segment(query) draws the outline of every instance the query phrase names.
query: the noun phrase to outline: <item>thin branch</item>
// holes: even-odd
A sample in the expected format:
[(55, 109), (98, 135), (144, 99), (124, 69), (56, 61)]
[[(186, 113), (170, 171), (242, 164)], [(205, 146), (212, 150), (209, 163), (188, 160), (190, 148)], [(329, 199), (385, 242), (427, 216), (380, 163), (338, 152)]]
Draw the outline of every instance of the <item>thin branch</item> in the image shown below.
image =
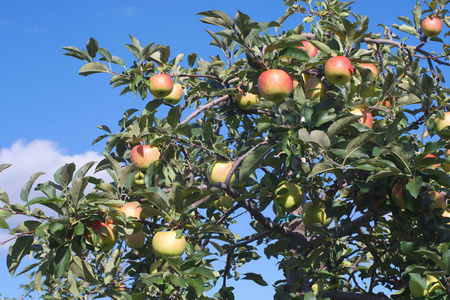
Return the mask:
[(225, 95), (225, 96), (220, 97), (204, 105), (199, 107), (197, 110), (192, 113), (185, 119), (180, 123), (181, 125), (186, 124), (194, 118), (201, 114), (204, 111), (209, 109), (225, 100), (229, 99), (229, 95)]

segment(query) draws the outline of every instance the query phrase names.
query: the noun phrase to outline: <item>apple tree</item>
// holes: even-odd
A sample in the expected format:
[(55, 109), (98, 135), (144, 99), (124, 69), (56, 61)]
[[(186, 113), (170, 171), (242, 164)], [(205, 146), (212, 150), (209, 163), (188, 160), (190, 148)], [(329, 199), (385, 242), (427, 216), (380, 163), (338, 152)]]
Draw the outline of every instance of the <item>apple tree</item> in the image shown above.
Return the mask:
[[(257, 263), (261, 255), (276, 259), (284, 276), (274, 283), (274, 299), (444, 299), (450, 290), (450, 212), (447, 206), (450, 184), (450, 113), (449, 109), (450, 93), (441, 70), (449, 67), (450, 48), (442, 40), (449, 35), (450, 17), (446, 17), (448, 0), (435, 0), (411, 5), (412, 15), (399, 17), (401, 25), (383, 25), (383, 33), (369, 33), (369, 18), (350, 11), (351, 2), (331, 1), (284, 0), (287, 12), (276, 21), (256, 21), (240, 10), (233, 17), (215, 10), (198, 13), (212, 39), (211, 45), (220, 49), (220, 53), (205, 60), (194, 54), (172, 54), (169, 46), (153, 43), (144, 45), (134, 36), (125, 46), (134, 56), (134, 61), (127, 63), (100, 46), (97, 40), (90, 38), (85, 48), (63, 47), (65, 54), (83, 61), (79, 74), (85, 76), (100, 73), (109, 75), (111, 85), (120, 89), (120, 95), (131, 93), (145, 102), (144, 110), (128, 109), (119, 119), (117, 132), (104, 125), (98, 127), (105, 132), (93, 142), (105, 142), (104, 160), (80, 166), (65, 164), (54, 175), (54, 180), (35, 185), (41, 173), (34, 174), (21, 192), (22, 204), (11, 203), (6, 193), (1, 191), (0, 227), (9, 230), (14, 240), (6, 260), (11, 274), (17, 274), (23, 257), (31, 253), (34, 262), (19, 271), (31, 275), (34, 284), (28, 288), (42, 293), (42, 298), (183, 299), (234, 299), (231, 279), (250, 280), (256, 285), (267, 285), (261, 274), (250, 273), (240, 274), (240, 265)], [(13, 215), (25, 215), (30, 218), (14, 228), (6, 221)], [(296, 28), (284, 28), (282, 23), (294, 16), (304, 18)], [(33, 186), (42, 195), (30, 199)], [(247, 231), (236, 235), (236, 223)], [(107, 173), (109, 180), (102, 179), (98, 172)], [(8, 164), (2, 164), (0, 170), (7, 172)], [(249, 216), (244, 225), (242, 215)]]

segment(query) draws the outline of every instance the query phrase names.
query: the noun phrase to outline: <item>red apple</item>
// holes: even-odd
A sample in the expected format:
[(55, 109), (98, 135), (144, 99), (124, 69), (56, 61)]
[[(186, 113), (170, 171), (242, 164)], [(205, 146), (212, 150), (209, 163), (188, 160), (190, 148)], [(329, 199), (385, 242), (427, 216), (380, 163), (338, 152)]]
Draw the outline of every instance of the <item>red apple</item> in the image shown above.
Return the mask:
[(326, 63), (324, 69), (325, 76), (327, 80), (334, 84), (345, 84), (350, 81), (351, 77), (353, 76), (354, 70), (350, 60), (344, 56), (336, 56), (329, 59)]
[(149, 89), (152, 95), (157, 98), (162, 98), (169, 95), (172, 92), (173, 88), (173, 82), (170, 76), (166, 74), (161, 73), (152, 76), (149, 81)]
[(378, 76), (378, 70), (374, 64), (370, 63), (360, 63), (359, 65), (361, 68), (370, 69), (372, 73), (374, 79), (375, 78)]
[(392, 190), (391, 197), (394, 203), (399, 207), (403, 209), (407, 209), (406, 205), (403, 198), (403, 186), (406, 180), (401, 180), (395, 184)]
[(175, 83), (173, 86), (173, 88), (170, 94), (164, 97), (163, 98), (164, 102), (165, 102), (168, 104), (174, 105), (178, 104), (183, 97), (184, 93), (183, 88), (180, 83)]
[(370, 128), (374, 127), (373, 126), (373, 119), (372, 115), (367, 109), (361, 108), (356, 108), (353, 110), (349, 112), (353, 114), (354, 115), (361, 115), (364, 117), (359, 119), (359, 122), (365, 125)]
[(311, 58), (315, 56), (318, 52), (318, 50), (311, 42), (307, 41), (302, 41), (303, 46), (298, 46), (299, 49), (303, 49), (308, 52), (309, 57)]
[[(108, 251), (112, 249), (116, 243), (118, 239), (117, 233), (113, 230), (113, 220), (109, 220), (105, 222), (99, 221), (95, 221), (91, 226), (94, 232), (98, 235), (99, 239), (98, 244), (103, 251)], [(92, 237), (89, 231), (87, 230), (86, 235), (87, 240), (92, 243)]]
[(149, 166), (151, 163), (159, 159), (160, 155), (160, 153), (157, 147), (148, 145), (137, 145), (132, 148), (130, 155), (130, 161), (136, 163), (136, 167), (141, 170), (146, 171)]
[[(141, 219), (142, 207), (140, 207), (140, 203), (135, 201), (133, 202), (129, 202), (120, 207), (118, 210), (119, 213), (124, 213), (126, 218), (131, 217), (138, 219)], [(141, 230), (143, 226), (143, 224), (142, 223), (133, 221), (130, 226), (136, 231), (134, 232)]]
[(133, 248), (140, 248), (144, 246), (145, 242), (145, 235), (143, 231), (139, 231), (133, 234), (125, 236), (125, 241), (128, 247)]
[[(432, 154), (428, 154), (424, 156), (424, 160), (426, 158), (436, 158), (436, 156)], [(438, 169), (440, 166), (440, 164), (435, 164), (432, 166), (434, 169)]]
[[(207, 175), (208, 179), (212, 185), (213, 184), (220, 182), (224, 182), (229, 172), (232, 168), (233, 167), (233, 163), (229, 161), (216, 161), (208, 168)], [(235, 174), (233, 174), (231, 178), (231, 182), (235, 180)]]
[(433, 209), (441, 209), (446, 210), (447, 206), (446, 201), (443, 195), (437, 191), (430, 191), (429, 194), (431, 200), (430, 207), (431, 211)]
[[(239, 92), (236, 96), (236, 100), (237, 104), (240, 109), (247, 110), (252, 106), (258, 102), (259, 102), (259, 96), (248, 92), (244, 92), (239, 86), (238, 88)], [(243, 84), (246, 85), (248, 84)]]
[(450, 125), (450, 112), (445, 112), (443, 117), (442, 118), (440, 114), (435, 118), (436, 128), (436, 134), (440, 137), (444, 139), (450, 139), (450, 127), (448, 127), (448, 130), (444, 132), (445, 131), (442, 131), (444, 128)]
[(276, 196), (275, 201), (277, 201), (280, 205), (284, 207), (287, 212), (291, 212), (298, 208), (301, 204), (303, 200), (303, 195), (302, 191), (298, 185), (294, 183), (288, 182), (277, 188), (275, 192)]
[(278, 69), (271, 69), (265, 71), (259, 76), (258, 81), (258, 89), (261, 96), (265, 99), (274, 102), (281, 102), (292, 93), (293, 89), (293, 81), (290, 75), (286, 72), (282, 70)]
[(316, 100), (320, 99), (326, 95), (325, 87), (324, 86), (319, 77), (306, 75), (304, 76), (305, 82), (305, 95), (307, 99), (312, 100)]
[(427, 16), (422, 22), (422, 31), (426, 37), (435, 37), (439, 35), (442, 29), (442, 22), (439, 18), (431, 16)]
[(153, 237), (152, 242), (152, 246), (154, 251), (158, 254), (169, 256), (179, 256), (183, 254), (185, 250), (186, 246), (186, 240), (183, 234), (180, 238), (176, 238), (177, 231), (158, 231)]

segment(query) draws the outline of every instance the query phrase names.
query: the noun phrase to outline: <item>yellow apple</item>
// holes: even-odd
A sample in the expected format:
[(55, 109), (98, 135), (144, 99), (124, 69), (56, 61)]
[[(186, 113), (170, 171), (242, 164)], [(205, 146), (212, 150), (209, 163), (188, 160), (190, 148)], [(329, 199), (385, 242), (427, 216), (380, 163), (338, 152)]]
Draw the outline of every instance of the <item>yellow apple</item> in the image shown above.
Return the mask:
[(168, 104), (175, 105), (179, 103), (183, 97), (184, 93), (183, 88), (179, 83), (175, 83), (173, 86), (173, 88), (170, 94), (164, 97), (163, 96), (163, 101), (167, 103)]
[[(216, 161), (208, 168), (207, 173), (208, 180), (209, 180), (211, 184), (214, 184), (220, 182), (224, 182), (229, 172), (232, 168), (233, 167), (233, 163), (229, 161)], [(233, 174), (230, 181), (231, 182), (235, 180), (235, 174)]]
[(327, 228), (331, 222), (331, 218), (327, 218), (327, 216), (325, 212), (325, 209), (316, 205), (312, 202), (307, 202), (303, 207), (302, 212), (302, 216), (303, 222), (308, 229), (313, 230), (314, 230), (321, 227), (323, 228)]
[(170, 231), (158, 231), (153, 237), (152, 242), (152, 246), (155, 253), (164, 255), (169, 256), (179, 256), (183, 254), (185, 250), (186, 246), (186, 240), (184, 235), (176, 239), (177, 231)]
[(156, 146), (144, 145), (137, 145), (132, 148), (130, 155), (130, 160), (132, 163), (136, 163), (136, 167), (142, 171), (146, 171), (150, 164), (159, 159), (160, 155), (160, 153), (157, 147)]
[[(247, 110), (252, 106), (258, 102), (259, 102), (259, 96), (255, 94), (253, 94), (249, 92), (244, 92), (239, 86), (238, 88), (239, 92), (236, 96), (236, 101), (239, 108), (243, 110)], [(248, 84), (243, 84), (246, 85)]]

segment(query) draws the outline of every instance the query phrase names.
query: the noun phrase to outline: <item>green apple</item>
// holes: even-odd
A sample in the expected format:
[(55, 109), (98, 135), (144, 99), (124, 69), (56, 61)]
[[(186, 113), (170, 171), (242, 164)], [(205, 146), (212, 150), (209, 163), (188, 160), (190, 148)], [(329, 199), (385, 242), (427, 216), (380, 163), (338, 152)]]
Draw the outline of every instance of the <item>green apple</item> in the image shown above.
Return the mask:
[(443, 195), (437, 191), (430, 191), (429, 194), (431, 202), (430, 204), (430, 208), (431, 210), (436, 209), (441, 209), (445, 210), (447, 207), (446, 201)]
[(170, 94), (164, 97), (163, 96), (163, 101), (167, 103), (168, 104), (175, 105), (179, 103), (183, 97), (184, 93), (183, 88), (179, 83), (175, 83), (173, 86), (173, 88)]
[(324, 68), (324, 72), (326, 79), (330, 82), (334, 84), (345, 84), (350, 81), (351, 77), (353, 76), (354, 70), (353, 66), (348, 58), (344, 56), (336, 56), (329, 59), (326, 63)]
[(411, 280), (409, 280), (408, 284), (411, 295), (415, 298), (423, 297), (427, 296), (432, 293), (438, 289), (442, 289), (442, 286), (439, 280), (435, 277), (430, 275), (426, 275), (426, 283), (427, 287), (425, 288), (424, 288), (415, 281)]
[(125, 241), (128, 247), (133, 248), (140, 248), (144, 246), (145, 242), (145, 235), (143, 231), (139, 231), (130, 235), (126, 235), (125, 237)]
[[(233, 163), (229, 161), (216, 161), (208, 168), (207, 173), (207, 174), (208, 179), (212, 185), (213, 184), (220, 182), (224, 182), (228, 174), (232, 168), (233, 167)], [(235, 180), (235, 174), (233, 174), (230, 181), (231, 182)]]
[(303, 74), (303, 75), (305, 82), (305, 94), (307, 99), (310, 100), (317, 100), (323, 98), (326, 94), (325, 87), (321, 81), (319, 77), (314, 76), (310, 76), (307, 74)]
[(218, 210), (222, 210), (222, 206), (224, 210), (227, 210), (233, 207), (234, 200), (231, 196), (227, 195), (225, 195), (220, 198), (221, 199), (215, 200), (214, 205)]
[(274, 102), (281, 102), (292, 93), (293, 89), (293, 81), (291, 77), (288, 73), (283, 70), (277, 69), (270, 69), (265, 71), (259, 76), (258, 81), (258, 89), (261, 96), (265, 99)]
[(298, 185), (294, 183), (287, 182), (277, 188), (275, 192), (276, 196), (275, 200), (284, 207), (287, 212), (293, 211), (299, 207), (303, 200), (303, 195), (302, 191)]
[(153, 75), (149, 80), (149, 89), (151, 94), (156, 98), (162, 98), (169, 95), (172, 92), (173, 88), (173, 82), (170, 76), (166, 74), (161, 73), (159, 74)]
[(186, 248), (186, 240), (184, 235), (176, 239), (177, 231), (158, 231), (153, 237), (152, 242), (152, 246), (155, 253), (164, 255), (169, 256), (179, 256), (183, 254)]
[(445, 139), (450, 139), (450, 127), (448, 127), (446, 131), (443, 131), (443, 129), (450, 125), (450, 112), (445, 112), (443, 118), (441, 115), (437, 115), (436, 119), (435, 117), (436, 128), (435, 130), (437, 135), (442, 138)]
[(239, 92), (236, 96), (236, 101), (239, 108), (243, 110), (247, 110), (252, 106), (258, 102), (259, 102), (259, 96), (248, 92), (244, 92), (239, 86), (238, 88)]
[(136, 163), (136, 168), (137, 168), (142, 171), (146, 171), (150, 164), (158, 160), (160, 156), (160, 152), (156, 146), (144, 145), (137, 145), (132, 148), (130, 155), (130, 161), (134, 163)]
[(323, 228), (327, 228), (331, 222), (331, 218), (327, 218), (325, 211), (325, 209), (316, 205), (312, 202), (307, 202), (303, 207), (302, 212), (302, 216), (303, 222), (308, 229), (313, 230), (314, 230), (321, 227)]

